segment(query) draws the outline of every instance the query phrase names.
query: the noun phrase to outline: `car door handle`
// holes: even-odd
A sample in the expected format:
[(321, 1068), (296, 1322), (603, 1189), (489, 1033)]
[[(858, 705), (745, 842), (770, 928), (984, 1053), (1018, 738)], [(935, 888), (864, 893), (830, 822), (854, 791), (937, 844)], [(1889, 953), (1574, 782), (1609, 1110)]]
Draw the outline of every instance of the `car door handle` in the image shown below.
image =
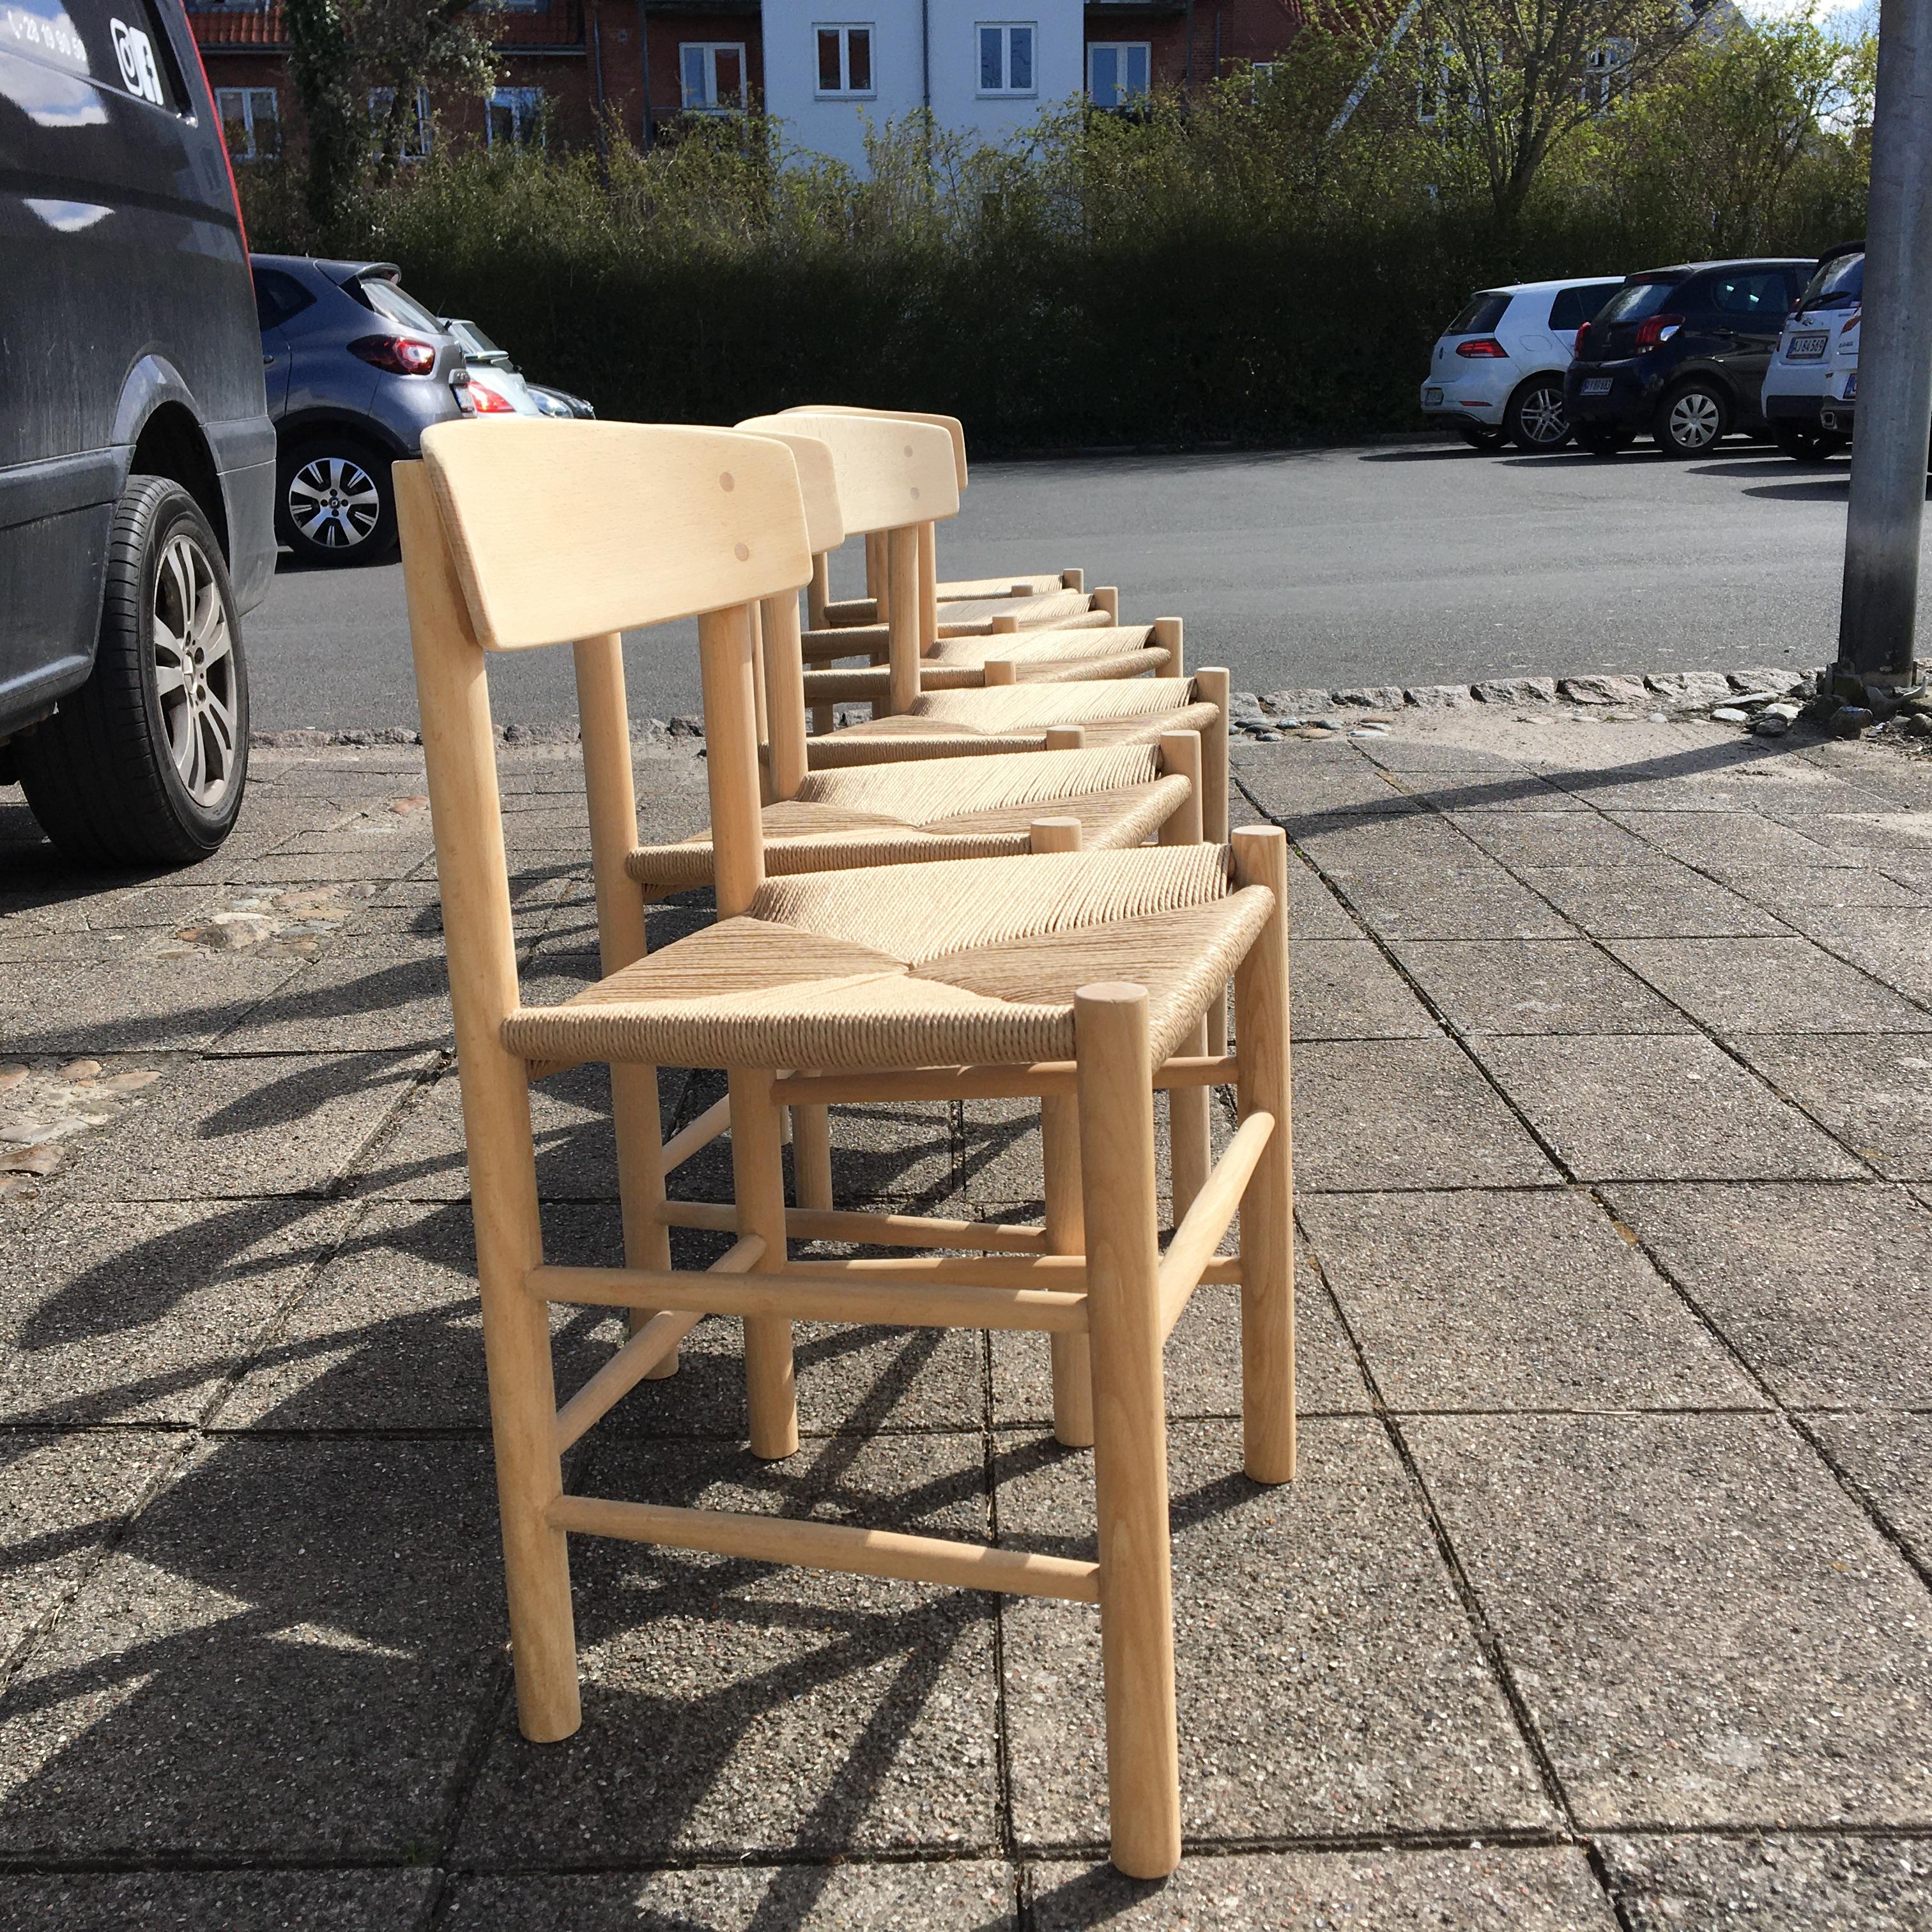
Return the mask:
[(272, 355), (264, 352), (262, 362), (264, 366), (272, 366), (277, 358)]

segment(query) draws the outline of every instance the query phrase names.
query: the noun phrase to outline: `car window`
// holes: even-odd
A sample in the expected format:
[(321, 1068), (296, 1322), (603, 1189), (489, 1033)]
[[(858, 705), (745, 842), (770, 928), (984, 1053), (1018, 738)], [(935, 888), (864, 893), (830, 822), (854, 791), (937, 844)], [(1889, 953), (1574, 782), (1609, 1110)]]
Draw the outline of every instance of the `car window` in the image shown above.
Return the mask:
[(294, 277), (280, 271), (256, 267), (253, 272), (259, 326), (264, 332), (278, 327), (314, 303), (316, 297)]
[(1724, 315), (1766, 322), (1781, 322), (1793, 293), (1784, 271), (1768, 270), (1739, 272), (1712, 277), (1700, 292), (1711, 307)]
[(395, 284), (374, 277), (366, 277), (356, 284), (356, 292), (376, 314), (400, 327), (436, 336), (443, 333), (440, 320)]
[(1510, 298), (1507, 294), (1478, 291), (1443, 332), (1449, 336), (1487, 333), (1496, 328), (1508, 309)]
[(1662, 310), (1681, 284), (1673, 280), (1644, 280), (1626, 283), (1612, 296), (1594, 320), (1607, 324), (1639, 321)]
[(1814, 271), (1804, 291), (1801, 305), (1806, 310), (1854, 307), (1862, 302), (1864, 256), (1862, 250), (1833, 257)]
[(1593, 318), (1620, 286), (1614, 282), (1568, 287), (1558, 292), (1552, 304), (1548, 324), (1552, 332), (1572, 333)]

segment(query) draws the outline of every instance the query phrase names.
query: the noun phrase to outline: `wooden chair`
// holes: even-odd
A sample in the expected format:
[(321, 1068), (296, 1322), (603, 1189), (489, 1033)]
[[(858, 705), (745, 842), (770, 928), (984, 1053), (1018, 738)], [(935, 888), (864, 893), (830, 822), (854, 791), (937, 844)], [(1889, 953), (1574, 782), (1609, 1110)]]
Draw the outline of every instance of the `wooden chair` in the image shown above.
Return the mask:
[[(811, 565), (794, 458), (781, 442), (725, 432), (522, 418), (506, 425), (439, 424), (394, 474), (458, 1040), (520, 1726), (535, 1741), (567, 1737), (580, 1721), (566, 1538), (590, 1533), (785, 1564), (1096, 1602), (1100, 1613), (1114, 1857), (1124, 1872), (1154, 1878), (1172, 1870), (1180, 1852), (1161, 1345), (1199, 1281), (1239, 1281), (1242, 1300), (1245, 1468), (1258, 1481), (1290, 1480), (1294, 1453), (1285, 840), (1276, 829), (1244, 829), (1229, 847), (1196, 845), (764, 878), (753, 719), (752, 607), (806, 580)], [(797, 1445), (790, 1323), (802, 1318), (1045, 1331), (1090, 1349), (1098, 1541), (1094, 1563), (832, 1524), (564, 1494), (560, 1457), (707, 1312), (743, 1318), (752, 1452), (782, 1458)], [(624, 629), (698, 615), (720, 920), (550, 1009), (520, 1002), (485, 653), (574, 642), (587, 690), (608, 685)], [(618, 1066), (722, 1066), (730, 1070), (735, 1244), (709, 1270), (554, 1267), (544, 1260), (527, 1086), (549, 1070), (601, 1059)], [(1082, 1174), (1081, 1232), (786, 1210), (780, 1120), (785, 1102), (978, 1094), (1042, 1096), (1059, 1108)], [(1233, 1080), (1244, 1118), (1208, 1186), (1161, 1253), (1154, 1212), (1154, 1090)], [(555, 1302), (658, 1311), (560, 1408), (554, 1388), (548, 1307)], [(1228, 1061), (1170, 1057), (1231, 974), (1240, 1012), (1238, 1052)], [(954, 1252), (881, 1260), (792, 1260), (788, 1240), (826, 1238)], [(1240, 1253), (1215, 1252), (1238, 1210)]]
[[(968, 580), (938, 580), (936, 566), (936, 529), (922, 529), (920, 534), (920, 577), (922, 588), (930, 584), (935, 603), (976, 602), (985, 599), (1021, 600), (1085, 590), (1084, 572), (1078, 568)], [(856, 599), (830, 600), (826, 560), (815, 560), (814, 582), (807, 593), (812, 628), (832, 628), (884, 622), (886, 613), (880, 601), (887, 596), (884, 542), (868, 537), (866, 548), (866, 596)], [(963, 423), (956, 416), (932, 412), (884, 410), (854, 405), (801, 405), (790, 412), (836, 413), (884, 417), (931, 424), (946, 429), (952, 445), (958, 490), (963, 494), (969, 484), (969, 469)]]

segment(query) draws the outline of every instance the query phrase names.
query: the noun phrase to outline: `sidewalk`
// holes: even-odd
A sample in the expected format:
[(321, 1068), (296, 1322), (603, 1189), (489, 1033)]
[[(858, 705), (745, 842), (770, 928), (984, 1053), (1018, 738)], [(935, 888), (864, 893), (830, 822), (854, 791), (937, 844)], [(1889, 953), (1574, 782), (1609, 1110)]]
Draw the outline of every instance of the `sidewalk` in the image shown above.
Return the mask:
[[(1106, 1868), (1093, 1612), (584, 1541), (574, 1551), (586, 1724), (562, 1746), (524, 1744), (511, 1712), (482, 1370), (421, 754), (408, 748), (263, 752), (238, 836), (215, 861), (156, 883), (86, 881), (58, 869), (18, 800), (0, 792), (0, 1355), (6, 1563), (0, 1594), (0, 1928), (644, 1928), (740, 1932), (1349, 1928), (1349, 1932), (1924, 1932), (1932, 1900), (1932, 764), (1877, 746), (1485, 707), (1404, 715), (1388, 736), (1238, 742), (1240, 782), (1299, 847), (1293, 921), (1304, 1473), (1291, 1490), (1257, 1490), (1240, 1477), (1232, 1292), (1203, 1290), (1168, 1352), (1186, 1863), (1165, 1888), (1130, 1885)], [(1075, 1552), (1090, 1520), (1087, 1458), (1054, 1447), (1036, 1338), (801, 1328), (802, 1450), (780, 1466), (748, 1457), (730, 1327), (697, 1331), (676, 1378), (638, 1390), (578, 1452), (575, 1480), (605, 1493), (788, 1510)], [(1004, 1217), (1038, 1212), (1037, 1145), (1023, 1110), (989, 1104), (850, 1114), (835, 1125), (841, 1195)], [(559, 998), (595, 971), (580, 770), (573, 749), (536, 745), (502, 753), (528, 994)], [(551, 1258), (611, 1252), (616, 1190), (600, 1069), (533, 1089)], [(679, 836), (702, 823), (704, 768), (684, 744), (639, 747), (648, 834)], [(574, 1386), (613, 1342), (614, 1321), (559, 1310), (559, 1384)], [(689, 1118), (716, 1084), (667, 1076), (667, 1120)], [(716, 1148), (681, 1178), (717, 1195), (727, 1174)]]

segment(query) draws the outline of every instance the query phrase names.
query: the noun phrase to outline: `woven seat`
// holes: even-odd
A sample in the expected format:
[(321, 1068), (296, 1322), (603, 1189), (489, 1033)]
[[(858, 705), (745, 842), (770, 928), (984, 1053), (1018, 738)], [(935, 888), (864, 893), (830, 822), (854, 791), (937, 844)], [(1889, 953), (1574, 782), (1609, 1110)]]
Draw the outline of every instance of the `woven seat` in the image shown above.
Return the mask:
[[(881, 766), (806, 776), (794, 797), (765, 807), (760, 815), (767, 872), (774, 874), (941, 859), (995, 857), (1028, 851), (1033, 825), (1045, 812), (1078, 821), (1084, 850), (1126, 849), (1156, 836), (1192, 799), (1190, 776), (1178, 770), (1163, 776), (1160, 746), (1138, 744), (1117, 748)], [(625, 860), (629, 877), (657, 892), (684, 891), (710, 884), (714, 866), (709, 831), (673, 844), (634, 848)]]
[(502, 1042), (514, 1054), (542, 1061), (616, 1060), (691, 1066), (808, 1066), (830, 1070), (1070, 1059), (1074, 1055), (1073, 994), (1079, 985), (1131, 975), (1148, 992), (1150, 1037), (1156, 1060), (1176, 1052), (1245, 954), (1274, 907), (1266, 891), (1230, 887), (1225, 848), (1194, 845), (1119, 852), (949, 862), (898, 868), (888, 893), (864, 870), (766, 881), (744, 913), (634, 962), (556, 1008), (519, 1010), (503, 1024)]
[[(393, 472), (448, 955), (520, 1730), (536, 1742), (567, 1738), (582, 1724), (568, 1538), (592, 1534), (748, 1560), (1021, 1594), (1098, 1606), (1113, 1858), (1130, 1876), (1163, 1876), (1182, 1852), (1162, 1351), (1196, 1286), (1209, 1278), (1240, 1287), (1243, 1467), (1258, 1482), (1294, 1474), (1292, 1209), (1286, 928), (1287, 845), (1276, 827), (1244, 827), (1227, 845), (1190, 843), (767, 877), (759, 801), (753, 611), (781, 636), (812, 560), (799, 468), (820, 446), (692, 428), (522, 418), (503, 424), (439, 424)], [(750, 1450), (778, 1460), (799, 1446), (791, 1324), (798, 1319), (1047, 1334), (1058, 1434), (1093, 1446), (1096, 1558), (1084, 1560), (804, 1519), (566, 1492), (562, 1456), (641, 1379), (674, 1368), (680, 1340), (708, 1315), (742, 1322)], [(782, 1134), (784, 1108), (976, 1093), (1040, 1100), (1047, 1214), (1038, 1228), (787, 1207)], [(603, 977), (556, 1007), (521, 1004), (486, 656), (570, 642), (575, 656)], [(621, 633), (697, 617), (719, 920), (652, 955), (621, 860), (634, 830)], [(564, 1267), (545, 1262), (528, 1085), (566, 1063), (609, 1060), (624, 1264)], [(657, 1066), (667, 1061), (728, 1067), (732, 1199), (724, 1204), (668, 1199), (663, 1178), (706, 1134), (658, 1140)], [(1196, 1096), (1232, 1082), (1241, 1121), (1162, 1252), (1156, 1206), (1154, 1090)], [(560, 1304), (625, 1309), (631, 1336), (560, 1406), (554, 1388), (552, 1308)], [(1239, 1028), (1232, 1056), (1196, 1052), (1205, 1010), (1233, 977)], [(672, 1268), (668, 1231), (682, 1225), (733, 1238), (710, 1268)], [(907, 503), (931, 475), (910, 434), (872, 482)], [(791, 1242), (826, 1239), (942, 1253), (794, 1258)], [(860, 813), (866, 788), (853, 781), (843, 810)], [(1218, 1252), (1239, 1214), (1239, 1252)]]
[[(1172, 670), (1180, 656), (1180, 620), (1166, 618), (1149, 626), (1106, 626), (1079, 630), (1058, 629), (945, 638), (920, 661), (920, 674), (922, 692), (980, 688), (1000, 680), (988, 666), (1010, 664), (1012, 682), (1108, 681)], [(878, 704), (890, 696), (890, 665), (806, 670), (806, 698), (811, 705), (860, 701)]]
[[(1060, 590), (1083, 590), (1082, 573), (1076, 569), (1061, 572), (1022, 573), (1010, 579), (998, 577), (941, 581), (936, 585), (936, 597), (942, 605), (952, 602), (986, 598), (1027, 598), (1047, 595)], [(817, 616), (817, 622), (827, 628), (872, 624), (878, 621), (876, 597), (828, 600)]]

